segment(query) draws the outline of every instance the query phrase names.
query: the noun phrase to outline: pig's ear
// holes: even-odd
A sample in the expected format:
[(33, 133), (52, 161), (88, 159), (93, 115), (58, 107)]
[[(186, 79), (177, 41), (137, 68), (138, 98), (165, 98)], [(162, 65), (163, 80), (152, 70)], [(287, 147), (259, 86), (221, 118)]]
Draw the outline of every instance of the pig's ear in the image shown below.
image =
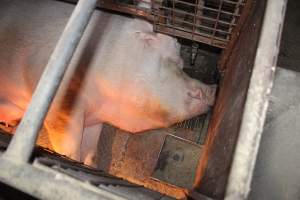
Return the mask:
[(139, 39), (143, 40), (146, 45), (149, 46), (155, 47), (158, 39), (157, 38), (155, 33), (149, 32), (136, 31), (135, 33)]

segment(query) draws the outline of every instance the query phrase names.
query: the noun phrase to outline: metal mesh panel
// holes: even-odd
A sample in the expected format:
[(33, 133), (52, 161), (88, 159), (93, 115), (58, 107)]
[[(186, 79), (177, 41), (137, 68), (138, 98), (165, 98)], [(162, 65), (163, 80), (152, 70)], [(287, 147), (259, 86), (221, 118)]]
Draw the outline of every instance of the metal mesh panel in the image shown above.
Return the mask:
[(144, 17), (153, 22), (154, 28), (155, 31), (204, 43), (221, 48), (225, 48), (230, 39), (234, 29), (237, 25), (238, 20), (242, 14), (244, 5), (245, 5), (247, 0), (150, 0), (102, 0), (100, 4), (101, 7), (117, 11)]

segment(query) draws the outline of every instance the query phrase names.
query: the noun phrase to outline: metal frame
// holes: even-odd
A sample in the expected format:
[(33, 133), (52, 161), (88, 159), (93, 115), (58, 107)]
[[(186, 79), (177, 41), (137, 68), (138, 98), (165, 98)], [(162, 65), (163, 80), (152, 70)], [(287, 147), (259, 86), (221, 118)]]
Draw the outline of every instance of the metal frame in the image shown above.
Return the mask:
[(268, 0), (265, 12), (264, 20), (257, 51), (253, 70), (247, 95), (244, 112), (242, 119), (239, 137), (237, 142), (233, 161), (227, 187), (225, 199), (227, 200), (246, 199), (250, 190), (250, 186), (260, 141), (263, 131), (263, 127), (265, 119), (274, 78), (275, 71), (277, 63), (277, 57), (279, 52), (281, 35), (283, 26), (287, 2), (287, 0), (278, 0), (276, 1)]
[[(215, 46), (221, 48), (225, 48), (230, 39), (233, 32), (233, 27), (237, 26), (236, 22), (243, 14), (242, 10), (245, 4), (245, 0), (235, 1), (224, 0), (216, 1), (206, 1), (211, 4), (206, 6), (203, 0), (197, 0), (193, 3), (179, 0), (172, 0), (172, 7), (167, 7), (160, 4), (156, 0), (152, 6), (154, 8), (153, 14), (155, 19), (154, 24), (154, 30), (168, 34), (181, 37)], [(176, 7), (175, 3), (193, 8), (195, 12), (190, 13)], [(191, 21), (184, 19), (180, 19), (179, 15), (184, 15), (194, 19)], [(172, 17), (166, 14), (161, 10), (172, 12)], [(225, 9), (226, 6), (234, 10), (232, 12)], [(172, 22), (168, 24), (168, 20)], [(190, 28), (186, 27), (190, 26)]]
[[(101, 0), (97, 3), (98, 7), (141, 17), (153, 22), (154, 30), (155, 31), (195, 41), (203, 43), (220, 48), (226, 48), (231, 39), (235, 34), (235, 29), (239, 29), (240, 24), (239, 21), (247, 16), (247, 3), (254, 0), (205, 0), (211, 4), (209, 5), (205, 5), (203, 0), (194, 0), (194, 2), (190, 2), (183, 0), (164, 0), (164, 2), (170, 2), (170, 6), (163, 5), (163, 0)], [(193, 12), (189, 12), (183, 9), (178, 8), (177, 3), (193, 9)], [(145, 4), (149, 4), (148, 8), (140, 7), (139, 2)], [(64, 0), (70, 2), (75, 2), (78, 0)], [(212, 16), (207, 16), (202, 12), (208, 13)], [(181, 16), (179, 18), (178, 15), (185, 15), (185, 18)], [(230, 5), (232, 10), (227, 10)], [(191, 19), (186, 19), (186, 17)]]
[(37, 163), (33, 165), (26, 163), (21, 163), (10, 160), (1, 157), (0, 162), (0, 181), (13, 187), (18, 189), (39, 199), (50, 200), (60, 200), (65, 199), (80, 200), (84, 199), (95, 200), (103, 199), (104, 200), (125, 200), (125, 198), (105, 190), (101, 188), (96, 187), (88, 183), (80, 181), (67, 175), (54, 170), (50, 168)]

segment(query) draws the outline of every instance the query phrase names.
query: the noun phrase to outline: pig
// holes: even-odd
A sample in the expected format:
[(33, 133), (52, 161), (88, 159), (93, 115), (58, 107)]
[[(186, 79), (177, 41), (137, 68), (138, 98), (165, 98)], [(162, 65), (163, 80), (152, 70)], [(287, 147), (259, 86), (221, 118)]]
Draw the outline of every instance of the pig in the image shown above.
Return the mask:
[[(48, 113), (44, 123), (52, 148), (59, 153), (89, 165), (93, 165), (97, 148), (97, 143), (103, 122), (108, 123), (126, 131), (134, 133), (140, 133), (146, 130), (168, 127), (173, 124), (206, 112), (214, 104), (216, 85), (207, 85), (189, 77), (183, 71), (183, 62), (180, 56), (180, 46), (175, 38), (159, 33), (154, 33), (152, 25), (147, 21), (103, 12), (95, 11), (87, 28), (73, 57)], [(24, 113), (40, 77), (55, 45), (73, 8), (72, 5), (54, 1), (15, 0), (7, 2), (5, 6), (0, 8), (0, 121), (7, 123), (13, 123), (21, 119)]]

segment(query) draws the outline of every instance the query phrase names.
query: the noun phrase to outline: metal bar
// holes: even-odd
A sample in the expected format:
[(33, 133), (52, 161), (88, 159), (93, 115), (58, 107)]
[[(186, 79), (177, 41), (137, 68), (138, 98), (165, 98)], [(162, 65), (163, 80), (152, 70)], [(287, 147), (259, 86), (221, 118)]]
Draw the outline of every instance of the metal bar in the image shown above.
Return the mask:
[[(241, 5), (244, 0), (238, 0), (236, 5), (234, 13), (236, 14), (240, 13), (240, 11)], [(231, 24), (235, 24), (237, 20), (236, 16), (235, 18), (234, 16), (231, 21)], [(230, 26), (229, 31), (230, 32), (232, 32), (233, 28), (234, 27)], [(231, 39), (229, 37), (231, 36), (228, 36), (228, 39)]]
[(229, 41), (227, 45), (226, 46), (225, 51), (223, 51), (220, 58), (218, 62), (218, 68), (221, 73), (225, 71), (228, 60), (228, 59), (233, 52), (232, 49), (233, 49), (240, 34), (241, 30), (243, 30), (244, 25), (248, 17), (251, 13), (251, 9), (252, 10), (255, 3), (254, 0), (246, 0), (246, 4), (243, 6), (241, 16), (237, 21), (237, 25), (236, 26), (232, 31), (232, 33)]
[(175, 0), (172, 0), (172, 8), (173, 6), (172, 14), (172, 18), (173, 32), (173, 36), (175, 32), (175, 11), (174, 13), (175, 7)]
[[(223, 0), (223, 2), (233, 4), (235, 5), (240, 4), (239, 1), (233, 1), (227, 0)], [(244, 3), (240, 3), (243, 5), (244, 5)]]
[(116, 194), (92, 185), (86, 182), (83, 182), (76, 179), (60, 172), (54, 170), (48, 167), (38, 163), (35, 163), (34, 166), (27, 163), (22, 163), (14, 162), (10, 160), (1, 158), (0, 161), (0, 181), (8, 185), (39, 199), (48, 200), (59, 200), (63, 199), (82, 200), (86, 199), (91, 200), (126, 200), (125, 198), (120, 196)]
[(229, 176), (225, 199), (228, 200), (241, 200), (246, 199), (250, 190), (250, 186), (255, 163), (262, 133), (270, 96), (272, 88), (275, 71), (277, 63), (277, 57), (279, 52), (282, 29), (284, 21), (287, 0), (278, 0), (276, 1), (268, 0), (265, 12), (264, 20), (256, 55), (252, 74), (246, 100), (244, 112), (242, 119), (240, 131)]
[(30, 158), (36, 142), (37, 137), (52, 101), (54, 97), (69, 63), (74, 53), (83, 33), (96, 6), (97, 0), (80, 0), (75, 8), (53, 52), (33, 95), (31, 102), (21, 122), (18, 127), (14, 136), (7, 150), (3, 155), (7, 158), (22, 162), (27, 162)]
[[(194, 35), (194, 38), (196, 35), (201, 36), (207, 38), (209, 38), (211, 40), (217, 40), (222, 42), (226, 42), (230, 41), (227, 39), (223, 39), (219, 37), (214, 37), (210, 34), (206, 34), (201, 32), (196, 32), (198, 34)], [(182, 31), (189, 34), (192, 34), (192, 30), (188, 30), (184, 28), (170, 25), (162, 23), (155, 24), (158, 26), (163, 26), (167, 28), (178, 29), (176, 30)], [(192, 24), (187, 22), (186, 22), (186, 24)], [(205, 29), (208, 27), (201, 27)], [(202, 26), (198, 26), (196, 27), (200, 27)], [(184, 21), (181, 22), (185, 23)], [(170, 34), (172, 33), (167, 33)], [(222, 32), (221, 30), (220, 32)], [(187, 35), (186, 37), (188, 37)], [(190, 38), (191, 40), (191, 37)], [(195, 38), (194, 39), (196, 40)]]
[[(175, 22), (179, 22), (193, 26), (197, 27), (198, 28), (202, 28), (208, 30), (215, 31), (215, 30), (220, 33), (223, 33), (227, 35), (231, 35), (231, 32), (226, 31), (214, 28), (208, 27), (209, 26), (197, 25), (195, 24), (190, 22), (178, 19), (176, 19)], [(157, 14), (157, 16), (168, 19), (173, 19), (171, 18), (163, 15)], [(171, 27), (177, 27), (176, 25), (172, 25), (161, 23), (159, 24), (162, 25), (163, 25)], [(185, 29), (185, 31), (193, 33), (192, 32), (194, 31), (192, 30)], [(206, 34), (213, 37), (215, 35), (211, 34)], [(195, 32), (198, 34), (203, 34), (200, 32)], [(179, 28), (181, 28), (180, 26)]]
[[(195, 17), (198, 19), (204, 19), (212, 22), (216, 22), (217, 19), (212, 18), (204, 16), (197, 15), (195, 16), (195, 14), (192, 14), (185, 11), (181, 10), (175, 8), (174, 11), (175, 13), (179, 13), (187, 15), (194, 17)], [(227, 25), (231, 25), (235, 26), (237, 24), (233, 24), (222, 20), (219, 20), (219, 24), (220, 23)], [(164, 6), (160, 6), (160, 8), (162, 8), (166, 10), (172, 10), (172, 8), (169, 8)]]
[[(227, 41), (223, 41), (218, 38), (217, 38), (213, 41), (208, 37), (203, 36), (199, 34), (194, 36), (194, 40), (200, 42), (204, 43), (221, 48), (225, 48)], [(173, 33), (172, 28), (167, 27), (165, 24), (161, 25), (157, 24), (159, 25), (156, 25), (156, 31), (159, 32), (164, 33), (170, 35), (174, 34)], [(175, 34), (174, 36), (180, 37), (188, 39), (191, 39), (191, 34), (187, 32), (186, 31), (179, 28), (176, 28)]]
[(198, 4), (198, 1), (202, 1), (200, 0), (196, 0), (196, 5), (194, 7), (194, 13), (192, 27), (192, 40), (194, 40), (194, 36), (196, 29), (195, 25), (196, 27), (196, 21), (197, 11), (200, 9), (197, 8)]
[[(235, 16), (239, 17), (241, 15), (236, 15), (233, 13), (222, 10), (220, 11), (217, 9), (212, 8), (205, 6), (197, 6), (197, 9), (203, 9), (216, 12), (216, 13), (220, 13), (219, 12), (223, 14), (226, 14), (231, 16)], [(179, 0), (174, 0), (175, 2), (186, 5), (195, 6), (195, 4), (187, 2), (186, 2)]]
[[(155, 0), (151, 1), (152, 9), (148, 9), (140, 8), (135, 5), (132, 5), (128, 2), (121, 2), (109, 0), (99, 1), (98, 7), (108, 9), (141, 17), (153, 22), (153, 30), (157, 32), (161, 32), (159, 26), (165, 26), (171, 25), (162, 21), (168, 19), (173, 19), (160, 12), (163, 10), (169, 10), (175, 15), (175, 19), (174, 21), (178, 22), (178, 18), (175, 13), (185, 14), (189, 16), (196, 17), (196, 20), (205, 20), (205, 24), (206, 23), (212, 24), (212, 26), (203, 24), (203, 26), (195, 26), (202, 30), (204, 28), (204, 32), (211, 30), (216, 21), (213, 17), (194, 15), (194, 13), (189, 13), (178, 9), (176, 4), (182, 4), (195, 7), (198, 9), (203, 9), (206, 11), (211, 12), (216, 14), (219, 12), (223, 15), (227, 17), (232, 17), (229, 19), (218, 19), (218, 25), (223, 27), (218, 27), (217, 33), (220, 33), (216, 39), (219, 40), (226, 39), (231, 40), (232, 36), (224, 35), (227, 34), (233, 34), (229, 31), (230, 27), (234, 27), (233, 31), (235, 31), (237, 25), (232, 22), (231, 18), (233, 17), (238, 19), (242, 18), (246, 13), (242, 12), (242, 14), (237, 14), (232, 11), (221, 10), (221, 12), (213, 6), (197, 5), (196, 4), (181, 0), (170, 0), (171, 4), (170, 7), (162, 6), (160, 0)], [(194, 40), (200, 42), (206, 43), (210, 45), (219, 47), (224, 48), (227, 42), (221, 44), (219, 41), (214, 41), (214, 37), (208, 42), (206, 39), (204, 41), (200, 38), (207, 38), (201, 33), (197, 33), (199, 32), (196, 27), (196, 31), (194, 35)], [(178, 27), (176, 27), (177, 30), (171, 30), (174, 32), (167, 31), (163, 32), (175, 36), (181, 37), (192, 40), (192, 32), (188, 34), (181, 31), (190, 32), (187, 30), (180, 30), (180, 33), (178, 32)], [(247, 5), (247, 2), (253, 0), (249, 0), (241, 3), (236, 0), (222, 0), (226, 5), (233, 8), (232, 6), (239, 5), (243, 7)], [(67, 0), (72, 2), (76, 2), (76, 0)], [(171, 5), (175, 2), (175, 8)], [(169, 26), (169, 29), (173, 29), (173, 26)], [(242, 20), (237, 20), (238, 24), (242, 24), (238, 22)], [(196, 40), (196, 35), (200, 36)], [(189, 25), (191, 24), (185, 23)], [(138, 0), (143, 1), (145, 0)], [(184, 29), (184, 27), (181, 28)]]
[[(216, 22), (217, 19), (212, 18), (200, 15), (197, 15), (189, 13), (185, 11), (181, 10), (175, 8), (175, 9), (163, 6), (158, 7), (161, 8), (162, 8), (166, 10), (170, 10), (176, 12), (174, 13), (178, 13), (188, 15), (194, 17), (196, 17), (198, 19), (202, 19), (207, 20), (212, 22)], [(220, 25), (220, 23), (221, 23), (225, 25), (231, 26), (235, 26), (237, 24), (232, 24), (232, 23), (221, 20), (218, 21)], [(166, 15), (165, 17), (167, 17)]]
[(150, 12), (143, 10), (137, 10), (136, 6), (132, 5), (130, 5), (122, 3), (115, 3), (103, 2), (101, 1), (100, 7), (103, 8), (112, 10), (116, 11), (130, 14), (138, 16), (143, 17), (151, 21), (155, 20), (154, 19), (154, 16), (151, 15)]
[(217, 15), (216, 21), (214, 25), (214, 30), (212, 36), (212, 37), (216, 37), (217, 30), (219, 32), (221, 31), (217, 29), (218, 25), (218, 22), (220, 18), (222, 8), (223, 4), (223, 0), (220, 0), (219, 9), (218, 7), (219, 11)]

